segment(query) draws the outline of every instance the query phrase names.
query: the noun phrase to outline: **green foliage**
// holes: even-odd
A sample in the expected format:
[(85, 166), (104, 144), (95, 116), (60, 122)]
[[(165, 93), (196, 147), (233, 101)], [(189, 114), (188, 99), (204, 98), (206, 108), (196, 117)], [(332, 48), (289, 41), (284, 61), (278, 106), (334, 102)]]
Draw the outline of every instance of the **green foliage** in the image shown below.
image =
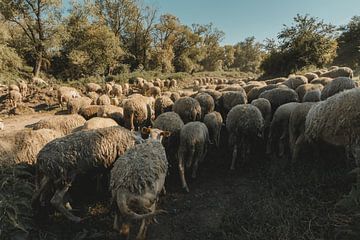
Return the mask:
[(332, 62), (336, 54), (337, 43), (335, 37), (335, 28), (333, 25), (327, 24), (313, 17), (297, 15), (294, 19), (294, 25), (290, 26), (285, 25), (283, 30), (278, 34), (279, 46), (268, 46), (271, 50), (261, 65), (261, 69), (268, 75), (281, 74), (287, 74), (291, 72), (294, 72), (308, 65), (314, 65), (320, 68)]
[(239, 43), (234, 46), (234, 57), (233, 63), (231, 67), (237, 68), (241, 71), (248, 72), (259, 72), (259, 67), (261, 63), (263, 55), (262, 47), (260, 43), (255, 42), (255, 38), (254, 37), (250, 37), (245, 39), (245, 41)]

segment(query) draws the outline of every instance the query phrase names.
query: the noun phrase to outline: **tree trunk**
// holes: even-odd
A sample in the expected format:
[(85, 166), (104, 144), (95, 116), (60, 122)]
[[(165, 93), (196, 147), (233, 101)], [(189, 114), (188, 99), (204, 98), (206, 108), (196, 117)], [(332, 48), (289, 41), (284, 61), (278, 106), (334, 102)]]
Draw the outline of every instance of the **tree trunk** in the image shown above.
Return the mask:
[(36, 60), (36, 61), (33, 71), (34, 77), (38, 77), (41, 69), (42, 61), (42, 55), (40, 54)]

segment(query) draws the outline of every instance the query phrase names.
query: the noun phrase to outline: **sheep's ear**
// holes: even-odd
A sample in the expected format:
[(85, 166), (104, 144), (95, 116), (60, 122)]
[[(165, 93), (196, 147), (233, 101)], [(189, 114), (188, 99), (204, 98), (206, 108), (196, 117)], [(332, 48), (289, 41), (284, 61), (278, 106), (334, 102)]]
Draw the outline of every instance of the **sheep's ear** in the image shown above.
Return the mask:
[(159, 134), (164, 137), (169, 137), (171, 134), (172, 133), (168, 131), (164, 131)]

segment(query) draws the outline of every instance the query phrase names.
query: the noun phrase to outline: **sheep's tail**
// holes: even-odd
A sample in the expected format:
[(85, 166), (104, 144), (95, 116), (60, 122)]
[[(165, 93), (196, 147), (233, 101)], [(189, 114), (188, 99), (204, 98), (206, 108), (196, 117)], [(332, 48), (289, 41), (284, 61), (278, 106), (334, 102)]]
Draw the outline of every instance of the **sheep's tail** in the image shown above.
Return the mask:
[(166, 212), (163, 210), (156, 210), (156, 211), (144, 214), (140, 214), (136, 213), (127, 206), (125, 194), (121, 193), (120, 192), (120, 196), (118, 195), (117, 199), (117, 203), (120, 213), (133, 220), (140, 220), (144, 219), (151, 218), (157, 215)]

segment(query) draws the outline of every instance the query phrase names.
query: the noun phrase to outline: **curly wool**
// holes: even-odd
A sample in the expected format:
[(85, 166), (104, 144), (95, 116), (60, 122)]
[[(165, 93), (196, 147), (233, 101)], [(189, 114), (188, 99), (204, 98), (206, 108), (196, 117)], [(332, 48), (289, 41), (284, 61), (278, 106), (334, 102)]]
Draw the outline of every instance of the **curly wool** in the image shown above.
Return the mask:
[(183, 97), (179, 99), (174, 103), (172, 110), (180, 116), (184, 123), (185, 124), (192, 121), (200, 120), (201, 116), (201, 108), (200, 104), (197, 100), (190, 97)]
[(171, 99), (170, 97), (166, 96), (163, 96), (156, 98), (155, 103), (155, 117), (157, 117), (161, 114), (165, 112), (170, 112), (174, 103)]
[(184, 125), (183, 121), (182, 120), (178, 114), (174, 112), (167, 112), (159, 115), (158, 118), (156, 118), (153, 124), (153, 128), (159, 129), (164, 131), (168, 131), (172, 133), (178, 133)]
[(115, 126), (118, 126), (117, 122), (114, 120), (110, 118), (107, 118), (95, 117), (85, 122), (84, 126), (83, 126), (82, 130), (86, 130), (103, 128)]
[(351, 79), (346, 77), (338, 77), (325, 86), (321, 93), (321, 100), (324, 100), (338, 93), (347, 89), (351, 89), (356, 87), (356, 86), (355, 82)]
[(69, 113), (71, 114), (75, 114), (79, 113), (80, 109), (88, 106), (92, 103), (92, 99), (91, 99), (87, 97), (81, 97), (77, 98), (74, 98), (70, 100), (69, 101), (67, 104), (67, 108)]
[(308, 80), (308, 82), (310, 82), (315, 79), (319, 77), (318, 76), (316, 73), (308, 72), (310, 73), (305, 73), (304, 75)]
[(88, 120), (92, 118), (97, 116), (98, 113), (100, 108), (104, 107), (103, 106), (95, 105), (91, 105), (84, 107), (79, 110), (79, 115), (83, 116), (86, 120)]
[(86, 121), (83, 117), (77, 114), (72, 114), (74, 115), (64, 115), (52, 116), (48, 118), (41, 120), (38, 122), (32, 125), (33, 130), (44, 129), (52, 129), (59, 132), (63, 135), (66, 135), (70, 133), (76, 128), (82, 126)]
[(284, 77), (279, 77), (281, 78), (277, 78), (266, 80), (265, 81), (265, 82), (267, 85), (274, 84), (282, 83), (286, 81), (288, 79)]
[(209, 94), (205, 93), (201, 93), (197, 95), (196, 95), (195, 99), (198, 101), (201, 107), (202, 118), (207, 114), (215, 110), (215, 104), (214, 100)]
[(117, 159), (111, 172), (110, 183), (110, 189), (113, 193), (120, 190), (124, 190), (132, 193), (141, 195), (146, 192), (146, 189), (154, 189), (156, 188), (155, 184), (161, 175), (166, 175), (168, 168), (168, 163), (165, 152), (165, 149), (159, 141), (152, 140), (148, 140), (144, 143), (135, 145), (135, 146), (127, 150), (124, 155), (121, 156)]
[(290, 88), (294, 90), (301, 85), (306, 84), (308, 83), (308, 79), (304, 76), (298, 75), (297, 76), (293, 76), (289, 78), (289, 79), (282, 83), (285, 85)]
[[(139, 97), (134, 97), (130, 98), (125, 101), (123, 106), (124, 112), (124, 121), (127, 128), (129, 128), (132, 126), (136, 128), (143, 124), (150, 119), (151, 115), (151, 110), (149, 106), (145, 101), (144, 97), (140, 95)], [(133, 115), (133, 122), (131, 122), (131, 118)]]
[(259, 109), (263, 117), (264, 121), (265, 127), (267, 127), (270, 125), (271, 119), (271, 104), (267, 99), (261, 98), (259, 98), (252, 101), (251, 104)]
[(320, 75), (320, 77), (326, 77), (335, 78), (342, 77), (353, 78), (353, 70), (347, 67), (336, 67), (338, 68), (334, 68)]
[(97, 105), (111, 105), (111, 101), (109, 96), (105, 94), (104, 94), (100, 96), (99, 97), (97, 100)]
[(85, 86), (86, 92), (97, 92), (102, 90), (100, 89), (102, 89), (100, 85), (95, 83), (87, 83)]
[(268, 100), (271, 104), (272, 109), (272, 113), (274, 113), (278, 107), (286, 103), (293, 102), (298, 102), (299, 100), (297, 93), (293, 90), (288, 88), (274, 88), (276, 89), (269, 90), (264, 92), (259, 95), (259, 98), (264, 98)]
[(97, 101), (99, 97), (99, 94), (95, 92), (89, 92), (85, 95), (88, 97), (92, 100), (91, 104), (94, 105), (96, 105)]
[(305, 135), (308, 140), (316, 141), (320, 139), (334, 145), (349, 145), (356, 142), (359, 138), (360, 128), (359, 129), (360, 97), (360, 89), (355, 88), (353, 89), (344, 91), (331, 97), (326, 100), (319, 103), (315, 106), (311, 108), (306, 118), (305, 131)]
[(300, 85), (300, 86), (295, 89), (297, 90), (295, 90), (299, 97), (300, 102), (302, 102), (304, 97), (306, 93), (310, 91), (317, 90), (322, 91), (324, 87), (323, 85), (319, 84), (315, 84), (309, 83), (311, 84), (306, 84)]
[(220, 97), (219, 104), (221, 109), (225, 116), (234, 106), (235, 106), (239, 104), (246, 104), (247, 102), (247, 97), (245, 91), (228, 91), (230, 92), (225, 92), (223, 93), (221, 99)]
[(278, 87), (278, 85), (274, 84), (270, 84), (266, 86), (256, 87), (252, 88), (247, 94), (248, 102), (252, 102), (254, 100), (258, 98), (261, 93)]
[(306, 92), (306, 93), (303, 98), (303, 101), (301, 102), (317, 102), (321, 101), (321, 91), (319, 90), (311, 90), (313, 91)]
[(129, 148), (134, 146), (136, 137), (132, 132), (124, 128), (116, 126), (116, 127), (101, 128), (93, 130), (76, 132), (61, 138), (58, 138), (48, 143), (44, 147), (39, 153), (37, 157), (37, 167), (39, 171), (54, 180), (66, 180), (72, 172), (79, 173), (85, 173), (95, 168), (102, 167), (108, 168), (108, 167), (112, 166), (113, 162)]
[(324, 77), (320, 77), (318, 78), (313, 79), (310, 83), (313, 84), (320, 84), (324, 86), (325, 86), (334, 80), (332, 78)]
[(216, 137), (220, 134), (221, 128), (223, 123), (223, 119), (220, 113), (215, 111), (213, 111), (213, 112), (206, 114), (203, 121), (206, 126), (207, 126), (209, 134), (209, 138), (214, 142)]

